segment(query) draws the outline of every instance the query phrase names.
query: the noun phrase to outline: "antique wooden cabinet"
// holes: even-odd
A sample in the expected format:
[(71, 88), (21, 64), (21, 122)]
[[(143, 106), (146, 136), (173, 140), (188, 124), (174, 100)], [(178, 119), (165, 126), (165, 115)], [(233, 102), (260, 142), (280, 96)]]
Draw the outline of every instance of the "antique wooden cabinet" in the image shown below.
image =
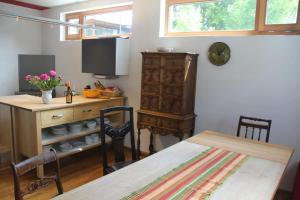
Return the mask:
[(172, 134), (182, 140), (185, 134), (193, 135), (196, 115), (194, 114), (195, 94), (197, 70), (197, 62), (198, 54), (182, 53), (170, 53), (148, 52), (143, 52), (142, 73), (141, 102), (141, 107), (138, 111), (138, 119), (137, 123), (138, 131), (138, 150), (140, 153), (140, 139), (141, 129), (147, 129), (151, 132), (150, 139), (150, 145), (149, 147), (150, 153), (154, 153), (153, 142), (153, 134), (158, 134), (165, 135)]

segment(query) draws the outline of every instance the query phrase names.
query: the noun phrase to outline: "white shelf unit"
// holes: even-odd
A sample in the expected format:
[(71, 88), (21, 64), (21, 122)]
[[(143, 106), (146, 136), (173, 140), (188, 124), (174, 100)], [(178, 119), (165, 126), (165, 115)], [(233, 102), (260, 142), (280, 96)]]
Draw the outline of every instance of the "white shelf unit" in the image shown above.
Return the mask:
[[(99, 125), (94, 129), (84, 128), (79, 132), (75, 133), (70, 133), (63, 135), (57, 135), (49, 134), (53, 136), (46, 138), (42, 139), (42, 146), (44, 147), (52, 144), (57, 151), (57, 154), (59, 158), (63, 158), (69, 156), (88, 150), (101, 146), (101, 139), (100, 137), (98, 142), (93, 144), (86, 144), (85, 146), (81, 147), (74, 147), (72, 150), (64, 152), (60, 151), (59, 148), (55, 147), (58, 143), (62, 142), (73, 141), (77, 139), (83, 141), (85, 136), (92, 135), (90, 134), (98, 133), (101, 131)], [(111, 121), (111, 125), (114, 127), (120, 126), (120, 123), (116, 122), (115, 123), (112, 116), (120, 114), (120, 112), (116, 112), (112, 114), (107, 116)], [(106, 138), (107, 142), (110, 143), (111, 139), (107, 137)]]

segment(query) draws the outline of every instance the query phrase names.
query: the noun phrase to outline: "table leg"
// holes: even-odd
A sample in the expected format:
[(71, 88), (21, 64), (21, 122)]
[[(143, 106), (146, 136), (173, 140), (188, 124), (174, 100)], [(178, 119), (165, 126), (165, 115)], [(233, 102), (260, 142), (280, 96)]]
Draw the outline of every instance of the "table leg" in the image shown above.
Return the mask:
[(184, 135), (181, 135), (178, 137), (180, 142), (183, 140)]
[(192, 129), (190, 133), (190, 137), (193, 137), (194, 135), (194, 129)]
[(137, 135), (138, 133), (137, 144), (137, 159), (140, 160), (141, 151), (140, 150), (140, 137), (141, 133), (140, 128), (138, 128), (138, 132)]
[(155, 152), (153, 143), (154, 141), (153, 128), (151, 128), (150, 135), (150, 143), (149, 147), (150, 155), (154, 154), (154, 152)]

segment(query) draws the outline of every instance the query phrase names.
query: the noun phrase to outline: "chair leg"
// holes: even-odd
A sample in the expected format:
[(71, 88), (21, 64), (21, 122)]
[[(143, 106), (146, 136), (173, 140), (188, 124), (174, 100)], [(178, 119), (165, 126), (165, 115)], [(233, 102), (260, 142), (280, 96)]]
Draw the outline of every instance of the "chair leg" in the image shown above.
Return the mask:
[(63, 194), (64, 193), (62, 183), (61, 185), (61, 181), (59, 177), (57, 177), (55, 182), (56, 182), (57, 189), (59, 194)]
[(141, 151), (140, 150), (140, 146), (141, 142), (140, 139), (141, 131), (139, 127), (138, 131), (137, 146), (137, 159), (140, 160)]

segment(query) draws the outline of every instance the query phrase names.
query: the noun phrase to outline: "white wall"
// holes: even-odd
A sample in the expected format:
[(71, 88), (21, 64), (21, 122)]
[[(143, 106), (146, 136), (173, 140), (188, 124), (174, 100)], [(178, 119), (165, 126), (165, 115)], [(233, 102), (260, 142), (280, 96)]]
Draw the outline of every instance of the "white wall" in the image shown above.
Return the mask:
[[(141, 63), (142, 63), (140, 51), (153, 50), (160, 46), (173, 47), (178, 51), (186, 51), (200, 53), (199, 59), (197, 79), (196, 109), (195, 111), (198, 116), (196, 122), (196, 133), (205, 130), (215, 130), (235, 135), (239, 115), (245, 115), (272, 119), (271, 142), (286, 145), (293, 147), (296, 151), (282, 185), (283, 189), (291, 189), (296, 163), (300, 158), (300, 95), (299, 90), (300, 80), (299, 76), (300, 72), (300, 36), (252, 36), (230, 37), (201, 37), (159, 38), (159, 32), (160, 0), (134, 0), (133, 9), (134, 9), (131, 59), (129, 76), (120, 78), (119, 80), (106, 82), (108, 84), (115, 84), (121, 87), (129, 98), (128, 103), (138, 109), (140, 104)], [(47, 25), (43, 30), (43, 53), (56, 54), (56, 68), (65, 78), (72, 81), (78, 87), (83, 87), (87, 84), (91, 84), (93, 80), (90, 75), (81, 73), (81, 42), (59, 42), (59, 28), (51, 28)], [(232, 49), (232, 57), (229, 63), (222, 67), (216, 67), (210, 64), (207, 58), (207, 51), (210, 45), (217, 41), (226, 42)], [(59, 18), (60, 12), (65, 12), (124, 1), (98, 0), (90, 2), (56, 8), (44, 12), (44, 17)], [(156, 147), (160, 149), (174, 143), (178, 139), (171, 137), (156, 137)], [(142, 141), (143, 151), (147, 150), (149, 136), (145, 133)]]
[[(76, 88), (78, 92), (81, 92), (83, 88), (87, 85), (92, 85), (95, 80), (92, 78), (91, 74), (85, 74), (81, 73), (81, 41), (60, 41), (60, 27), (56, 26), (52, 27), (48, 25), (43, 25), (43, 37), (42, 48), (44, 54), (52, 54), (56, 56), (56, 68), (59, 74), (61, 74), (65, 80), (70, 80)], [(58, 7), (49, 10), (43, 11), (43, 16), (54, 19), (60, 19), (60, 14), (62, 13), (71, 12), (90, 9), (101, 8), (113, 5), (120, 5), (128, 2), (128, 0), (95, 0), (97, 1), (92, 1), (74, 4)], [(112, 81), (108, 80), (100, 81), (107, 85), (119, 85), (115, 83), (121, 82), (119, 81), (124, 79), (122, 77), (121, 79)], [(58, 88), (58, 94), (62, 96), (64, 88)]]
[[(18, 91), (18, 54), (41, 54), (41, 26), (39, 23), (31, 22), (20, 20), (17, 23), (16, 19), (0, 16), (0, 77), (0, 96), (7, 95), (12, 95), (16, 91)], [(41, 15), (40, 11), (19, 7), (3, 3), (0, 2), (0, 9), (11, 11), (15, 11), (21, 14), (34, 15), (39, 16)]]
[[(147, 49), (152, 50), (159, 46), (173, 47), (178, 51), (186, 51), (195, 52), (200, 54), (199, 59), (197, 79), (196, 109), (195, 111), (198, 116), (196, 122), (196, 132), (200, 132), (204, 130), (215, 130), (235, 135), (239, 116), (242, 115), (272, 119), (271, 142), (291, 146), (296, 150), (290, 165), (286, 176), (283, 181), (282, 187), (286, 189), (291, 189), (296, 166), (296, 162), (300, 160), (300, 94), (299, 92), (300, 80), (299, 76), (300, 72), (300, 36), (261, 36), (219, 37), (159, 38), (159, 16), (160, 0), (134, 0), (134, 7), (133, 29), (132, 44), (132, 64), (130, 70), (130, 75), (127, 86), (127, 94), (130, 104), (138, 108), (140, 101), (139, 102), (141, 71), (141, 57), (139, 52)], [(229, 63), (222, 67), (217, 67), (210, 64), (207, 58), (207, 51), (210, 45), (217, 41), (222, 41), (227, 43), (231, 47), (232, 53), (232, 57)], [(167, 143), (165, 138), (158, 143)]]

